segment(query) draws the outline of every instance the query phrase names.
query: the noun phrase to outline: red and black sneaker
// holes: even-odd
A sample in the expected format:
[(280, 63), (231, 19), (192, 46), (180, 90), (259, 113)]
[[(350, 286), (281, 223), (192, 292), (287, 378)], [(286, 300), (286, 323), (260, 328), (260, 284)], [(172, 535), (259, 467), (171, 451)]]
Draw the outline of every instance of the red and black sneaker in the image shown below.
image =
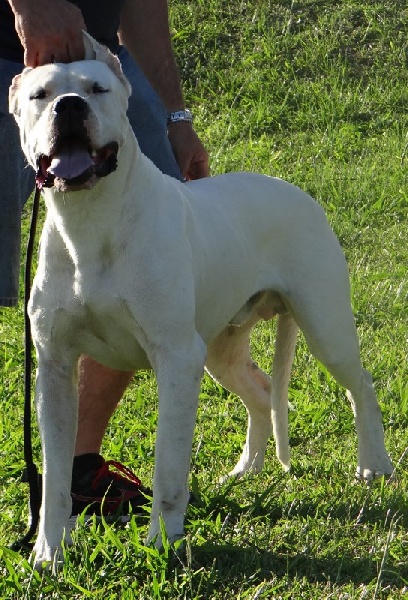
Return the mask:
[(81, 514), (101, 516), (124, 523), (130, 520), (130, 514), (146, 515), (145, 506), (151, 502), (152, 491), (142, 485), (140, 479), (127, 467), (116, 461), (110, 460), (106, 462), (100, 454), (85, 454), (74, 458), (72, 485), (71, 491), (72, 501), (72, 513), (71, 520)]

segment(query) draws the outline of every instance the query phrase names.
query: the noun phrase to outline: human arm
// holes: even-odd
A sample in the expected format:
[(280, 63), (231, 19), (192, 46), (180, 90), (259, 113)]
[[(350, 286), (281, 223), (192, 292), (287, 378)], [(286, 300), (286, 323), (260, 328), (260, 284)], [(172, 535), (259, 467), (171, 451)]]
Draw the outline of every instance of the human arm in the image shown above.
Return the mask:
[[(167, 0), (126, 0), (121, 15), (120, 32), (120, 39), (135, 59), (164, 104), (168, 112), (172, 112), (185, 108), (179, 75), (173, 52), (169, 27)], [(189, 179), (196, 179), (209, 175), (208, 154), (190, 123), (181, 122), (168, 125), (169, 139), (183, 176)]]
[(26, 66), (34, 67), (51, 62), (67, 62), (84, 59), (84, 49), (81, 30), (87, 30), (81, 12), (77, 7), (66, 0), (8, 0), (15, 17), (15, 27), (24, 50), (24, 62)]

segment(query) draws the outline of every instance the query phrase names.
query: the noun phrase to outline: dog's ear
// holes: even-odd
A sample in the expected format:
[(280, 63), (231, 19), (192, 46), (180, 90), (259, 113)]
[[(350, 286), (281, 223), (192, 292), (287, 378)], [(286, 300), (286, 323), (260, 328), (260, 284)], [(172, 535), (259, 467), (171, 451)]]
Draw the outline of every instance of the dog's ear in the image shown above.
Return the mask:
[(102, 62), (106, 62), (106, 55), (110, 54), (108, 48), (98, 42), (87, 32), (83, 30), (82, 33), (83, 40), (85, 52), (84, 60), (98, 60)]
[(123, 72), (119, 59), (106, 47), (95, 40), (91, 35), (84, 31), (82, 31), (85, 51), (85, 60), (97, 60), (108, 65), (109, 67), (123, 84), (126, 89), (128, 96), (131, 94), (131, 88), (129, 83)]
[(19, 115), (18, 102), (18, 91), (20, 87), (20, 83), (23, 76), (28, 72), (32, 70), (30, 67), (26, 67), (20, 74), (15, 75), (9, 88), (9, 112), (17, 117)]

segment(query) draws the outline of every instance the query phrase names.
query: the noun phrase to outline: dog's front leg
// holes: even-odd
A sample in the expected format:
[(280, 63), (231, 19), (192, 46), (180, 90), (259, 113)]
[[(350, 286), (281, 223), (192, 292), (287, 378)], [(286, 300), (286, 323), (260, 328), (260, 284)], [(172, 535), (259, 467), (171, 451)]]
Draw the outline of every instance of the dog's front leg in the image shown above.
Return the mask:
[(162, 348), (156, 353), (155, 368), (158, 382), (159, 400), (159, 411), (155, 458), (155, 467), (153, 489), (153, 504), (148, 539), (154, 541), (159, 548), (162, 544), (160, 517), (163, 520), (168, 538), (173, 541), (183, 536), (184, 530), (183, 526), (184, 516), (188, 501), (188, 476), (200, 385), (204, 369), (206, 350), (201, 338), (196, 334), (190, 344), (177, 349)]
[(44, 359), (39, 352), (36, 391), (36, 407), (42, 445), (43, 467), (43, 495), (38, 537), (34, 549), (35, 568), (41, 569), (44, 562), (52, 563), (54, 571), (60, 558), (61, 543), (64, 536), (64, 529), (71, 513), (71, 485), (73, 457), (77, 426), (77, 377), (76, 360), (68, 366), (63, 366), (50, 359)]

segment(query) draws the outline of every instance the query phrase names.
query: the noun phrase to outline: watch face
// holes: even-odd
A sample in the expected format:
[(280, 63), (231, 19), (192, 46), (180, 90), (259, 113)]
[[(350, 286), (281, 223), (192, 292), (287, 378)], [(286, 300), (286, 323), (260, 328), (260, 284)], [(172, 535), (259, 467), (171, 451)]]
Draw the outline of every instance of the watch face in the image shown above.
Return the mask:
[(172, 112), (168, 114), (167, 119), (167, 123), (186, 122), (190, 122), (190, 124), (193, 120), (192, 112), (187, 109), (184, 110), (181, 110)]

